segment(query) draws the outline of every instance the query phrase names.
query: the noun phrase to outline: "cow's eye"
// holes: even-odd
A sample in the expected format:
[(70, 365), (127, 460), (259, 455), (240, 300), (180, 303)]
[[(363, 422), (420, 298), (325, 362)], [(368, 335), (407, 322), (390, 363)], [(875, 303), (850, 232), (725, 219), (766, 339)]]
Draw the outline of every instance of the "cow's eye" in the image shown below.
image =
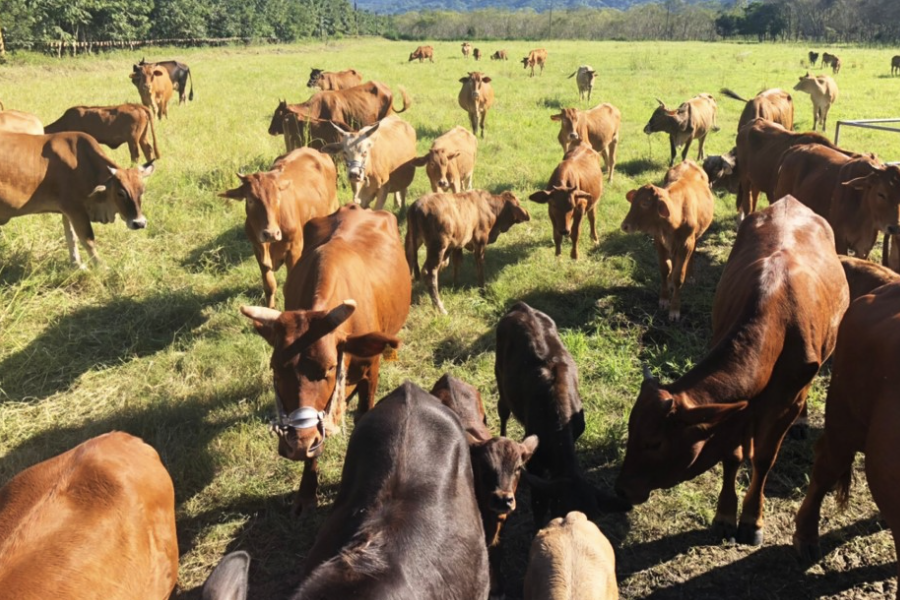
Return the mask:
[(126, 192), (125, 191), (120, 189), (119, 191), (118, 189), (118, 195), (123, 198), (127, 197), (126, 196)]

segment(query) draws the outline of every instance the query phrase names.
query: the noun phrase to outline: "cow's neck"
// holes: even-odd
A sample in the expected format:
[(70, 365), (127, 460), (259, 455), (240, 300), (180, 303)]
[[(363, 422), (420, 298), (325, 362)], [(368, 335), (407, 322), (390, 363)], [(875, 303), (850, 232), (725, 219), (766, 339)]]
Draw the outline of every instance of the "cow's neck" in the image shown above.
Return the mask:
[(707, 354), (702, 361), (676, 381), (666, 387), (673, 396), (683, 399), (694, 405), (703, 405), (715, 403), (726, 403), (747, 400), (758, 394), (756, 383), (756, 371), (751, 365), (758, 362), (761, 353), (745, 343), (747, 328), (742, 328), (723, 340)]

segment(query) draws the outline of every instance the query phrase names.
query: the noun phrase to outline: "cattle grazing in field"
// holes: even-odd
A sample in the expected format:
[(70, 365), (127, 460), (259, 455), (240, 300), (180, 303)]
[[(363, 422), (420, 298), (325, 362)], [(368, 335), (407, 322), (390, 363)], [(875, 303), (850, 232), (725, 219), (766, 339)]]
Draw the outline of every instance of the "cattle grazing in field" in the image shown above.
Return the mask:
[(560, 113), (550, 117), (551, 121), (560, 121), (560, 129), (557, 138), (565, 153), (572, 144), (588, 143), (595, 151), (601, 155), (607, 170), (609, 183), (613, 181), (621, 120), (621, 114), (618, 108), (608, 103), (603, 103), (591, 109), (584, 111), (573, 108), (567, 108), (561, 109)]
[(891, 75), (900, 74), (900, 55), (892, 57), (891, 64)]
[(44, 128), (44, 133), (58, 133), (66, 131), (78, 131), (91, 135), (100, 143), (115, 149), (125, 142), (128, 146), (132, 162), (138, 162), (141, 150), (147, 162), (160, 158), (156, 136), (153, 116), (149, 108), (138, 104), (124, 104), (116, 106), (98, 107), (78, 106), (67, 109), (59, 119)]
[(529, 221), (531, 217), (511, 191), (495, 196), (481, 189), (457, 194), (434, 193), (421, 197), (411, 206), (407, 216), (408, 226), (405, 246), (408, 265), (414, 278), (419, 278), (417, 251), (424, 244), (428, 252), (423, 268), (423, 273), (430, 296), (435, 307), (443, 314), (447, 314), (438, 291), (439, 271), (449, 260), (452, 264), (454, 285), (456, 285), (464, 247), (474, 253), (478, 285), (483, 289), (485, 285), (484, 267), (486, 247), (516, 224)]
[(376, 211), (382, 209), (389, 193), (395, 193), (395, 204), (405, 207), (407, 190), (415, 175), (416, 134), (412, 126), (394, 114), (355, 133), (348, 132), (333, 124), (341, 137), (340, 142), (329, 144), (322, 148), (322, 152), (340, 155), (344, 158), (350, 183), (354, 194), (353, 201), (367, 208), (374, 198)]
[(479, 48), (474, 48), (473, 50), (473, 54), (474, 60), (478, 61), (482, 58), (482, 53)]
[(481, 130), (481, 137), (484, 138), (485, 122), (487, 112), (494, 103), (494, 92), (490, 83), (492, 79), (480, 72), (471, 72), (466, 76), (458, 80), (463, 84), (458, 95), (459, 106), (468, 113), (474, 135), (478, 133), (479, 123)]
[(618, 600), (619, 596), (615, 572), (615, 556), (612, 546), (596, 525), (587, 519), (585, 514), (573, 510), (565, 516), (551, 520), (545, 528), (538, 532), (531, 545), (524, 586), (524, 600)]
[[(789, 196), (748, 217), (741, 226), (716, 291), (713, 308), (713, 336), (707, 356), (675, 382), (661, 386), (646, 367), (640, 393), (630, 415), (625, 458), (616, 485), (618, 493), (634, 504), (646, 503), (653, 489), (671, 488), (723, 463), (723, 484), (714, 521), (714, 531), (725, 538), (759, 546), (763, 541), (763, 493), (767, 477), (774, 463), (783, 438), (804, 407), (811, 382), (834, 348), (838, 325), (849, 301), (846, 277), (834, 249), (834, 240), (828, 222)], [(738, 523), (735, 479), (744, 457), (751, 461), (752, 475)]]
[(506, 50), (498, 50), (490, 56), (491, 60), (508, 60), (508, 55)]
[[(145, 66), (161, 67), (166, 70), (172, 83), (174, 90), (179, 91), (179, 104), (186, 103), (186, 96), (188, 79), (191, 79), (191, 87), (189, 97), (190, 102), (194, 99), (192, 80), (190, 69), (186, 64), (173, 60), (148, 63), (142, 58), (141, 62), (134, 66), (133, 72), (137, 72)], [(138, 85), (137, 81), (133, 79), (134, 85)]]
[(334, 91), (348, 89), (362, 84), (362, 76), (358, 70), (350, 69), (338, 72), (330, 72), (312, 67), (309, 79), (307, 83), (307, 88), (317, 88), (323, 91)]
[(714, 98), (709, 94), (703, 93), (682, 104), (675, 110), (669, 110), (662, 100), (657, 99), (659, 105), (651, 116), (643, 131), (647, 135), (657, 132), (663, 132), (669, 134), (671, 154), (669, 166), (674, 166), (677, 148), (683, 145), (682, 160), (686, 159), (691, 143), (694, 139), (698, 139), (698, 160), (702, 161), (704, 157), (704, 146), (707, 135), (712, 131), (716, 131), (717, 104)]
[(160, 119), (164, 116), (168, 116), (167, 108), (173, 92), (172, 82), (166, 69), (162, 67), (148, 64), (137, 69), (132, 73), (131, 77), (139, 92), (142, 104), (147, 107)]
[(738, 194), (739, 184), (739, 180), (736, 155), (737, 150), (735, 146), (727, 154), (708, 156), (703, 160), (703, 168), (708, 178), (711, 189), (724, 191), (734, 194)]
[(306, 462), (294, 508), (295, 514), (310, 514), (317, 505), (318, 458), (322, 452), (326, 435), (335, 431), (349, 399), (358, 394), (358, 412), (364, 413), (375, 405), (381, 355), (387, 347), (398, 348), (400, 341), (395, 337), (406, 321), (411, 301), (411, 286), (396, 218), (385, 211), (368, 211), (352, 203), (325, 217), (311, 219), (303, 229), (304, 250), (299, 261), (289, 273), (284, 287), (285, 312), (262, 307), (242, 307), (241, 312), (251, 320), (256, 330), (271, 346), (277, 416), (272, 428), (278, 435), (278, 450), (280, 455), (291, 460)]
[(461, 45), (462, 55), (463, 53), (464, 58), (468, 58), (472, 50), (472, 46), (471, 43), (467, 42), (463, 42)]
[(17, 133), (21, 133), (33, 135), (42, 135), (44, 131), (42, 122), (37, 116), (23, 111), (13, 110), (6, 110), (0, 102), (0, 132)]
[(593, 516), (600, 510), (621, 510), (621, 502), (600, 491), (583, 477), (575, 452), (575, 443), (585, 429), (584, 411), (578, 388), (578, 372), (576, 364), (560, 338), (553, 318), (519, 301), (498, 322), (495, 370), (499, 394), (498, 411), (501, 422), (501, 435), (506, 436), (508, 418), (512, 415), (522, 424), (526, 436), (536, 435), (540, 442), (526, 468), (531, 489), (532, 510), (536, 526), (541, 526), (549, 509), (551, 517), (564, 515), (571, 510), (579, 510)]
[(534, 71), (536, 66), (540, 66), (540, 74), (542, 75), (543, 71), (548, 55), (546, 49), (534, 49), (529, 52), (528, 56), (522, 59), (523, 68), (527, 69), (531, 68), (530, 77), (534, 77)]
[(819, 58), (819, 53), (813, 51), (809, 51), (808, 54), (808, 59), (811, 66), (815, 66)]
[(545, 189), (532, 194), (529, 199), (538, 203), (547, 204), (552, 227), (556, 255), (560, 256), (563, 237), (570, 236), (572, 242), (571, 259), (578, 259), (578, 244), (581, 222), (586, 213), (591, 231), (591, 238), (594, 243), (599, 242), (596, 227), (596, 205), (602, 193), (602, 181), (603, 177), (598, 154), (585, 142), (569, 150), (554, 171)]
[(708, 179), (702, 168), (692, 161), (686, 161), (668, 171), (665, 187), (658, 187), (650, 184), (628, 192), (627, 198), (631, 206), (621, 226), (622, 230), (627, 233), (639, 232), (652, 235), (658, 256), (661, 280), (659, 302), (660, 308), (668, 308), (670, 321), (678, 321), (681, 316), (681, 288), (691, 269), (691, 259), (697, 242), (712, 222), (715, 200), (709, 186)]
[(285, 263), (288, 274), (300, 258), (303, 248), (303, 227), (310, 219), (327, 215), (337, 208), (336, 169), (331, 158), (313, 149), (301, 148), (276, 159), (270, 170), (246, 175), (237, 174), (242, 183), (239, 187), (220, 193), (221, 197), (244, 201), (246, 214), (245, 232), (252, 245), (262, 276), (267, 308), (275, 308), (275, 294), (277, 287), (275, 272)]
[(75, 267), (84, 268), (75, 241), (77, 236), (94, 262), (99, 262), (91, 222), (112, 223), (118, 213), (131, 230), (144, 229), (148, 223), (141, 210), (145, 178), (153, 173), (154, 167), (152, 162), (136, 168), (123, 169), (107, 157), (94, 138), (79, 132), (39, 135), (0, 133), (0, 227), (14, 217), (48, 212), (61, 213), (70, 260)]
[(841, 60), (838, 56), (824, 52), (822, 60), (822, 66), (831, 66), (834, 74), (838, 74), (840, 70), (842, 65)]
[(730, 89), (724, 88), (720, 92), (725, 96), (746, 103), (739, 120), (738, 131), (754, 119), (761, 118), (782, 125), (785, 129), (792, 130), (794, 121), (794, 107), (791, 95), (783, 90), (779, 89), (770, 89), (759, 92), (756, 96), (749, 100), (742, 97)]
[(424, 46), (418, 46), (414, 52), (410, 54), (408, 62), (418, 59), (421, 64), (426, 58), (431, 62), (435, 62), (433, 60), (433, 47), (429, 45)]
[(801, 76), (798, 82), (793, 89), (799, 91), (810, 94), (814, 111), (814, 117), (813, 130), (814, 132), (820, 122), (822, 131), (826, 131), (827, 116), (831, 107), (836, 100), (838, 95), (838, 88), (836, 83), (831, 77), (822, 75), (814, 77), (808, 74)]
[(807, 494), (795, 518), (794, 546), (804, 560), (818, 560), (821, 556), (818, 529), (822, 502), (829, 491), (836, 488), (837, 504), (844, 509), (849, 503), (855, 456), (859, 451), (865, 453), (865, 472), (869, 489), (881, 515), (891, 529), (897, 553), (900, 557), (900, 489), (896, 484), (896, 469), (900, 456), (900, 450), (896, 443), (896, 432), (900, 424), (900, 405), (897, 363), (900, 355), (900, 283), (892, 283), (854, 301), (842, 321), (834, 356), (831, 381), (826, 400), (824, 433), (816, 445), (815, 459)]
[(576, 71), (571, 74), (568, 78), (576, 77), (576, 82), (578, 89), (580, 100), (584, 100), (587, 94), (587, 101), (590, 101), (595, 79), (599, 76), (596, 71), (590, 65), (580, 65)]
[(433, 192), (450, 192), (459, 193), (463, 191), (464, 184), (466, 190), (472, 190), (474, 169), (477, 150), (477, 138), (462, 126), (456, 126), (448, 132), (437, 138), (433, 143), (428, 153), (415, 159), (415, 167), (425, 167)]
[(851, 303), (858, 298), (868, 294), (880, 286), (890, 283), (900, 282), (900, 275), (886, 266), (876, 264), (870, 261), (840, 254), (839, 258), (844, 269), (849, 288), (849, 297)]
[(175, 586), (178, 574), (178, 553), (175, 516), (175, 496), (172, 480), (155, 450), (138, 438), (122, 432), (112, 432), (91, 439), (64, 453), (26, 469), (11, 479), (0, 491), (0, 587), (5, 598), (46, 598), (131, 600), (137, 598), (167, 599)]

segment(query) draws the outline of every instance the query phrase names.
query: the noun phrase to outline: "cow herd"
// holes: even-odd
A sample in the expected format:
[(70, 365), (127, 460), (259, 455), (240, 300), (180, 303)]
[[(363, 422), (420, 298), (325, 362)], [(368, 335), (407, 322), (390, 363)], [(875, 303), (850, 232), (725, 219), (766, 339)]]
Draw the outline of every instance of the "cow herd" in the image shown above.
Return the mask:
[[(358, 411), (335, 502), (304, 562), (297, 598), (502, 598), (504, 591), (502, 530), (515, 505), (520, 478), (529, 486), (535, 529), (523, 591), (527, 600), (617, 599), (613, 547), (589, 518), (646, 502), (653, 490), (672, 487), (722, 464), (723, 481), (712, 526), (719, 539), (762, 545), (765, 482), (789, 430), (802, 436), (807, 394), (822, 365), (835, 354), (824, 435), (818, 446), (808, 493), (796, 518), (795, 547), (807, 560), (817, 558), (821, 500), (833, 488), (846, 503), (854, 454), (865, 451), (868, 485), (891, 530), (900, 527), (900, 499), (893, 469), (899, 456), (893, 438), (900, 422), (894, 349), (900, 353), (900, 275), (866, 260), (879, 235), (900, 236), (900, 168), (838, 147), (818, 132), (793, 132), (794, 106), (790, 93), (771, 88), (748, 100), (727, 89), (722, 94), (746, 103), (732, 152), (704, 158), (704, 140), (718, 128), (716, 98), (703, 92), (672, 109), (660, 99), (643, 132), (670, 135), (670, 168), (661, 185), (649, 183), (627, 193), (629, 209), (621, 230), (652, 236), (660, 262), (660, 304), (672, 322), (681, 320), (681, 294), (698, 241), (713, 222), (714, 189), (735, 191), (740, 215), (737, 237), (714, 295), (711, 350), (678, 380), (662, 384), (647, 367), (629, 421), (625, 457), (612, 494), (587, 481), (574, 449), (585, 428), (577, 365), (548, 314), (518, 301), (497, 322), (495, 368), (501, 436), (491, 435), (478, 389), (447, 374), (426, 391), (408, 381), (377, 402), (380, 363), (393, 357), (410, 310), (413, 282), (422, 278), (436, 310), (446, 313), (438, 288), (438, 272), (450, 264), (456, 281), (464, 248), (474, 253), (478, 285), (485, 287), (485, 248), (531, 215), (515, 194), (483, 192), (474, 186), (479, 137), (495, 98), (489, 75), (475, 71), (460, 79), (459, 101), (473, 131), (459, 125), (437, 137), (426, 154), (417, 156), (415, 129), (398, 115), (413, 106), (405, 89), (399, 111), (390, 88), (351, 69), (335, 73), (313, 68), (307, 86), (318, 91), (302, 104), (278, 103), (268, 130), (285, 137), (286, 152), (265, 171), (238, 174), (239, 185), (219, 195), (245, 204), (245, 231), (262, 273), (265, 306), (242, 306), (241, 313), (270, 347), (275, 410), (272, 426), (280, 456), (305, 465), (292, 511), (307, 518), (318, 506), (319, 460), (356, 395)], [(119, 598), (164, 597), (175, 587), (178, 566), (173, 483), (153, 448), (126, 434), (110, 432), (20, 473), (0, 491), (0, 589), (17, 597)], [(81, 267), (75, 236), (97, 261), (92, 224), (122, 217), (132, 230), (147, 227), (140, 207), (145, 182), (159, 156), (153, 119), (161, 119), (175, 90), (183, 103), (190, 71), (182, 62), (139, 63), (130, 75), (144, 104), (72, 108), (47, 128), (16, 111), (0, 111), (0, 225), (14, 217), (43, 212), (62, 213), (71, 262)], [(587, 216), (592, 240), (598, 242), (596, 209), (605, 184), (613, 181), (622, 113), (604, 102), (588, 111), (565, 107), (553, 115), (563, 155), (543, 189), (530, 193), (529, 201), (547, 205), (557, 257), (569, 236), (572, 259), (578, 259), (581, 222)], [(203, 586), (207, 600), (247, 597), (249, 556), (239, 551), (225, 557)], [(832, 78), (805, 75), (793, 89), (812, 95), (817, 128), (838, 94)], [(401, 210), (418, 168), (424, 168), (433, 190), (406, 208), (405, 241), (396, 215), (383, 209), (390, 193)], [(127, 556), (127, 586), (119, 586), (97, 565), (69, 555), (89, 542), (99, 563)], [(99, 147), (125, 144), (141, 166), (121, 169)], [(580, 96), (590, 98), (597, 71), (585, 64), (573, 72)], [(735, 482), (745, 459), (753, 473), (739, 513)], [(521, 61), (526, 69), (544, 68), (548, 52), (537, 48)], [(285, 264), (284, 311), (277, 310), (275, 271)], [(340, 205), (337, 182), (346, 173), (353, 200)], [(524, 427), (522, 442), (506, 437), (510, 416)], [(434, 61), (433, 47), (420, 45), (408, 60)], [(695, 138), (702, 165), (686, 159)], [(823, 58), (838, 73), (842, 61), (827, 52)], [(766, 192), (771, 206), (757, 211), (758, 193)], [(463, 57), (482, 55), (464, 42)], [(424, 244), (427, 256), (420, 271), (418, 252)]]

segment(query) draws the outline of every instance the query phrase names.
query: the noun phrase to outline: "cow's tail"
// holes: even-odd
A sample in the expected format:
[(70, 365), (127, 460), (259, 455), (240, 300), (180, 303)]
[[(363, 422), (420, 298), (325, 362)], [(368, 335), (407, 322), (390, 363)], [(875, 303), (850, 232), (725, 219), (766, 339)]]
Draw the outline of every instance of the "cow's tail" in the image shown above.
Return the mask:
[(719, 92), (727, 97), (744, 102), (748, 102), (748, 100), (742, 97), (733, 91), (727, 88), (722, 88)]
[(839, 478), (835, 486), (835, 497), (840, 511), (844, 511), (848, 506), (853, 473), (851, 464), (847, 469)]
[(193, 101), (194, 97), (193, 90), (192, 77), (190, 69), (188, 69), (187, 72), (188, 79), (190, 79), (190, 86), (189, 101)]
[(403, 103), (403, 109), (394, 111), (398, 114), (404, 112), (410, 108), (412, 104), (412, 101), (404, 87), (398, 86), (399, 91), (402, 97)]
[(160, 153), (158, 149), (158, 145), (157, 138), (155, 130), (154, 119), (152, 113), (148, 108), (144, 107), (147, 114), (152, 137), (154, 154), (155, 160), (161, 157)]
[(578, 72), (579, 71), (576, 71), (574, 72), (566, 78), (571, 78), (575, 76)]
[(418, 220), (416, 212), (411, 208), (407, 214), (407, 233), (405, 243), (406, 256), (410, 271), (410, 273), (414, 280), (419, 279), (419, 267), (417, 258), (418, 242)]

